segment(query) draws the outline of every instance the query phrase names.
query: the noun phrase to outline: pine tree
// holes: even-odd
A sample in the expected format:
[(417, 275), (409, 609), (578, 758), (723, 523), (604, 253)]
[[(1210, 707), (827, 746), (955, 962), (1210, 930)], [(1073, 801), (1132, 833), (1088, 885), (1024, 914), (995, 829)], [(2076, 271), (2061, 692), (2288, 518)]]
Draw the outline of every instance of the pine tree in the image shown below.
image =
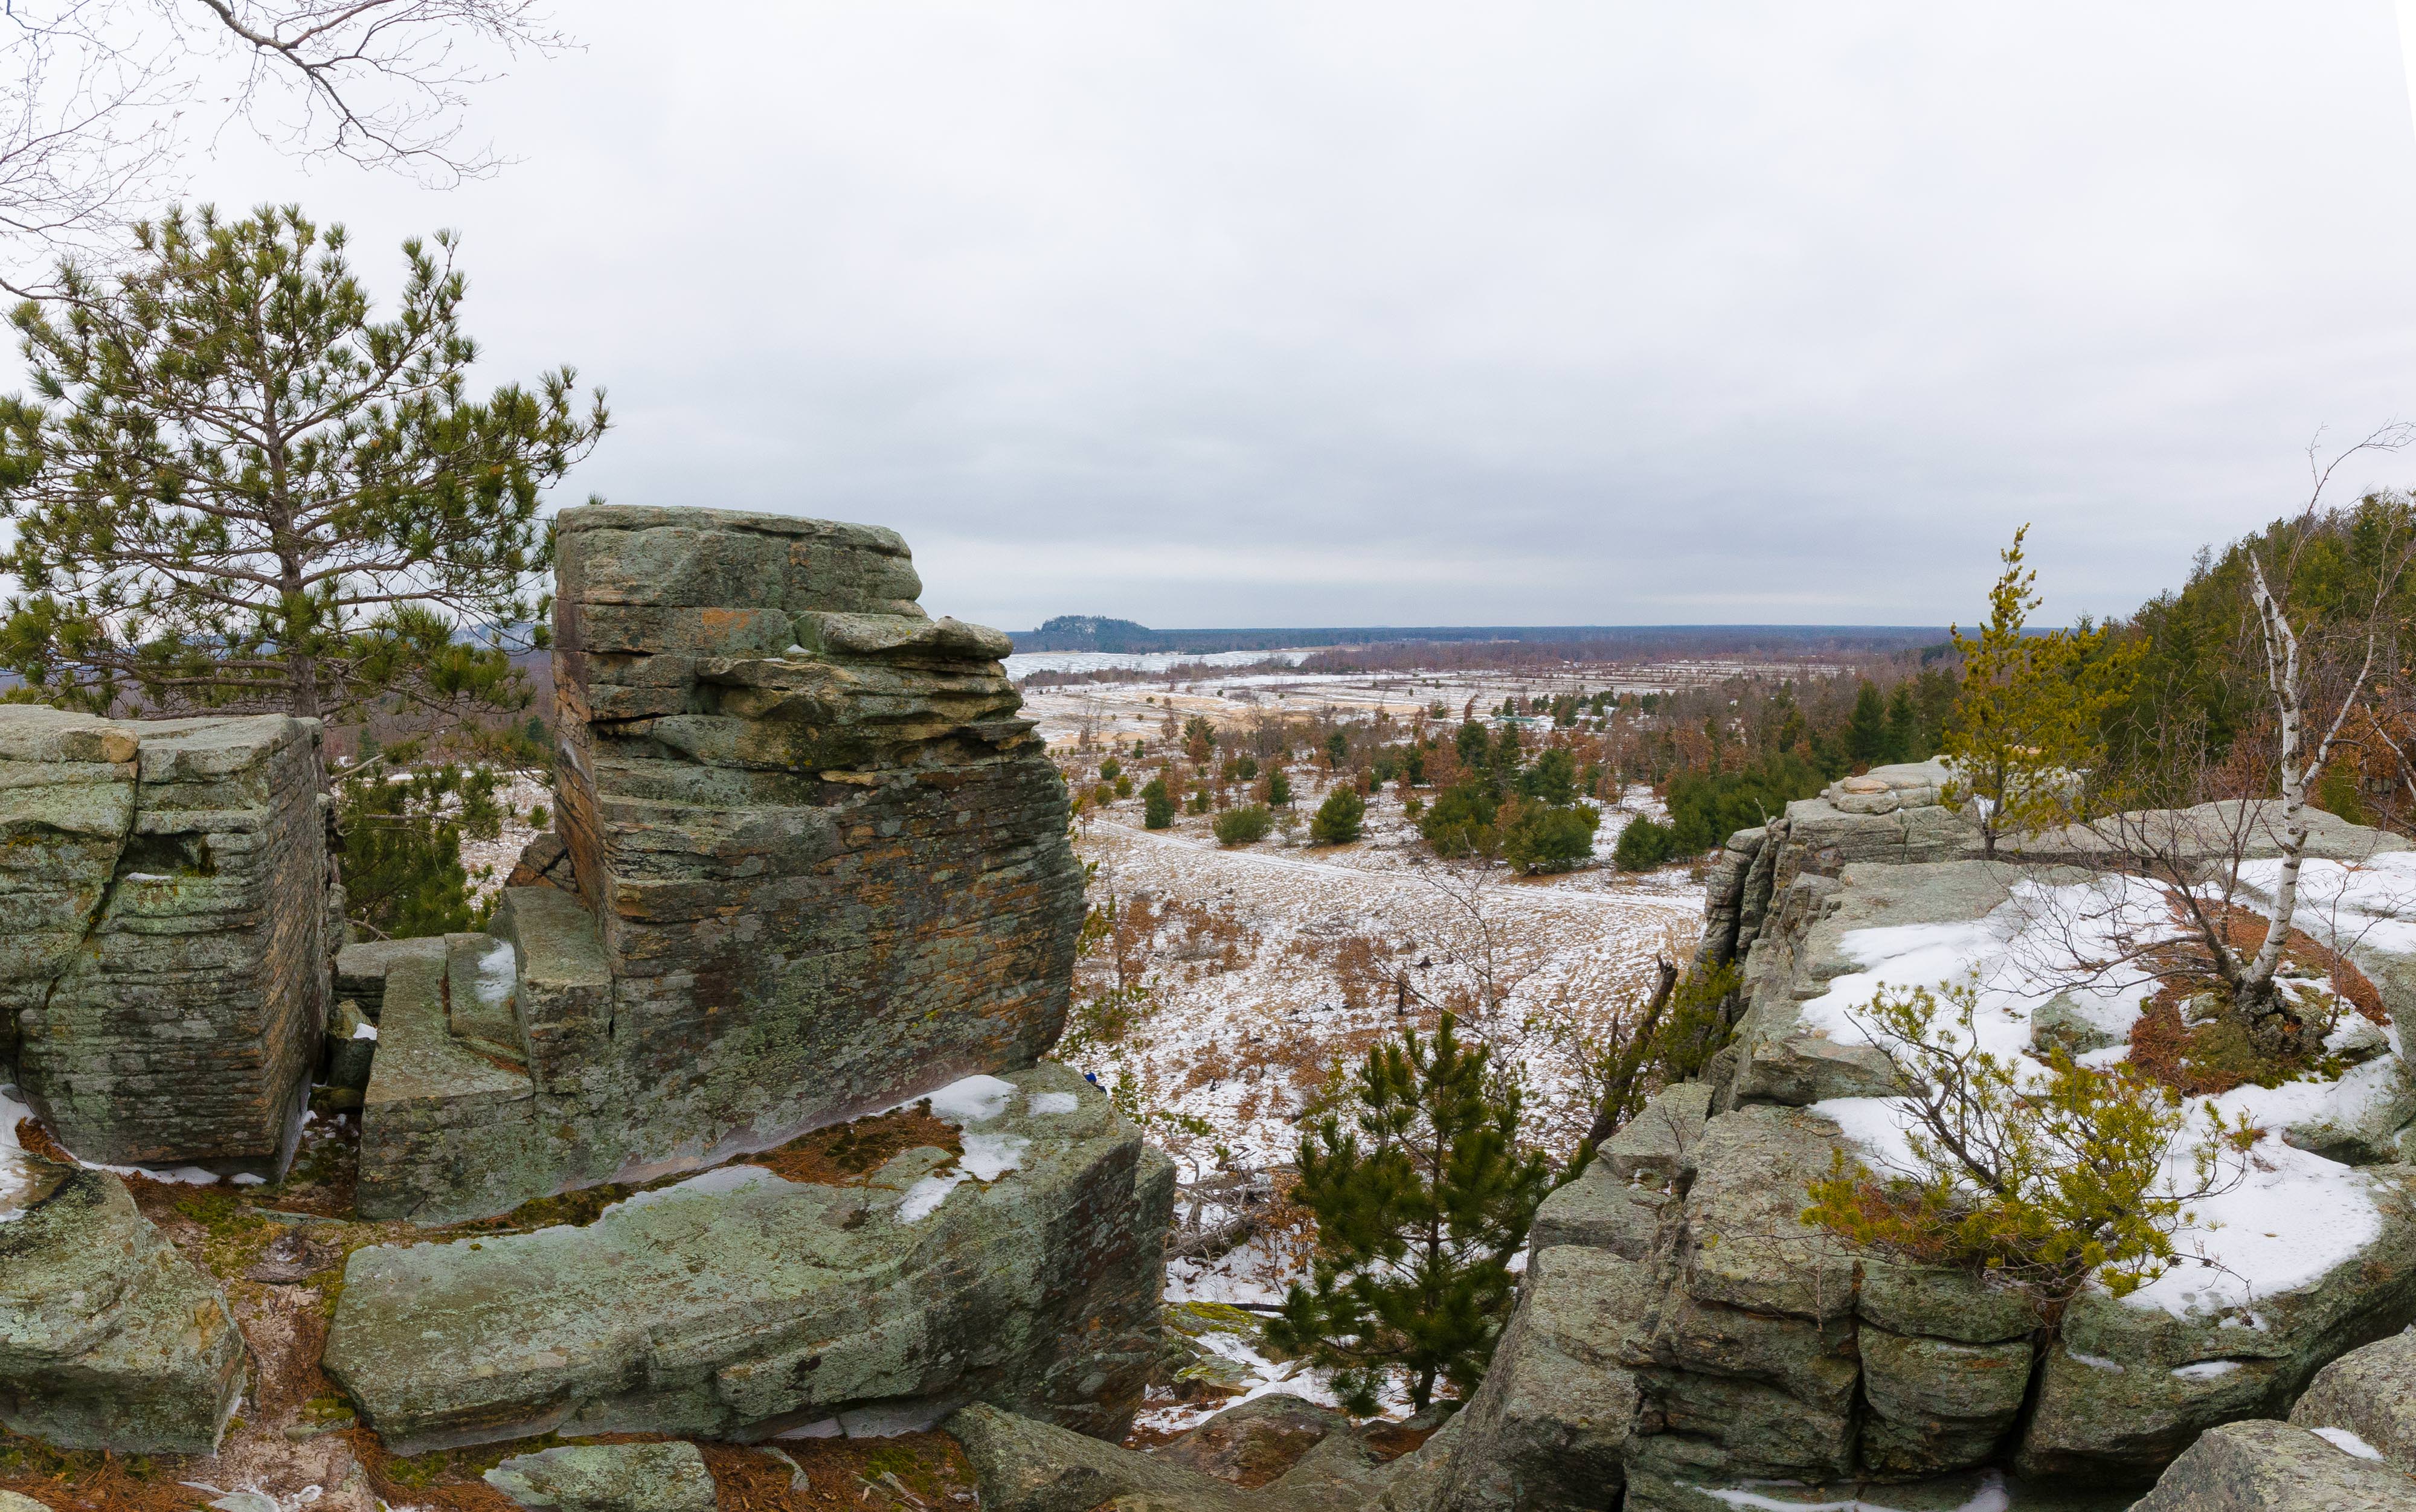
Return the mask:
[(1867, 681), (1862, 681), (1846, 730), (1847, 754), (1856, 764), (1874, 765), (1889, 760), (1889, 733), (1885, 705), (1876, 687)]
[(1518, 789), (1524, 795), (1552, 806), (1563, 806), (1576, 802), (1576, 760), (1566, 749), (1554, 747), (1543, 751), (1533, 765), (1518, 777)]
[(594, 446), (608, 424), (600, 390), (581, 414), (568, 367), (473, 399), (464, 380), (478, 349), (460, 329), (464, 285), (449, 233), (403, 244), (408, 274), (395, 318), (381, 322), (345, 261), (342, 227), (321, 230), (293, 206), (223, 222), (207, 207), (136, 226), (134, 256), (108, 277), (67, 262), (49, 307), (29, 300), (12, 312), (36, 397), (0, 399), (0, 513), (17, 526), (5, 565), (21, 585), (0, 636), (0, 660), (45, 701), (102, 711), (136, 699), (147, 712), (264, 709), (307, 716), (358, 717), (365, 706), (445, 714), (526, 699), (501, 647), (463, 639), (461, 628), (524, 623), (539, 611), (528, 591), (551, 561), (539, 495)]
[(1362, 833), (1366, 806), (1364, 797), (1351, 787), (1337, 786), (1327, 797), (1312, 817), (1310, 831), (1312, 842), (1321, 845), (1336, 845), (1357, 840)]
[(1907, 762), (1921, 760), (1928, 754), (1920, 727), (1920, 718), (1910, 683), (1898, 683), (1887, 705), (1887, 761)]
[(1356, 1076), (1354, 1128), (1329, 1114), (1302, 1137), (1295, 1198), (1316, 1216), (1318, 1232), (1311, 1280), (1294, 1284), (1268, 1330), (1273, 1342), (1335, 1370), (1336, 1390), (1353, 1411), (1374, 1412), (1378, 1389), (1388, 1375), (1400, 1379), (1418, 1410), (1429, 1405), (1439, 1381), (1464, 1401), (1481, 1378), (1516, 1299), (1510, 1262), (1523, 1249), (1536, 1207), (1557, 1183), (1545, 1156), (1519, 1148), (1521, 1100), (1516, 1088), (1491, 1075), (1485, 1048), (1462, 1046), (1448, 1012), (1429, 1041), (1412, 1031), (1370, 1048)]
[(1990, 616), (1975, 639), (1950, 628), (1965, 668), (1942, 749), (1956, 770), (1949, 798), (1978, 804), (1985, 854), (1993, 859), (2003, 836), (2040, 829), (2076, 817), (2076, 783), (2104, 757), (2101, 729), (2106, 714), (2127, 696), (2136, 675), (2137, 647), (2114, 645), (2110, 630), (2057, 630), (2037, 636), (2026, 633), (2027, 615), (2042, 602), (2033, 591), (2035, 574), (2023, 567), (2026, 524), (2001, 556), (2004, 568), (1990, 594)]

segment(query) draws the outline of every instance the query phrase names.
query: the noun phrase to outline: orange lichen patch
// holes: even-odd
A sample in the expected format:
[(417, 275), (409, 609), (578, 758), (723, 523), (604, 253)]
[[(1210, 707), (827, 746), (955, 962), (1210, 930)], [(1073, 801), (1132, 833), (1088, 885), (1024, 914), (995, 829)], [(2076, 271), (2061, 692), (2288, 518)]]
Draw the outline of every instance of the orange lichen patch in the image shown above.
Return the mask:
[(931, 1115), (928, 1100), (904, 1108), (810, 1132), (776, 1148), (740, 1158), (742, 1162), (761, 1166), (792, 1182), (839, 1186), (858, 1184), (894, 1156), (914, 1147), (933, 1147), (954, 1156), (962, 1154), (960, 1131), (953, 1125)]

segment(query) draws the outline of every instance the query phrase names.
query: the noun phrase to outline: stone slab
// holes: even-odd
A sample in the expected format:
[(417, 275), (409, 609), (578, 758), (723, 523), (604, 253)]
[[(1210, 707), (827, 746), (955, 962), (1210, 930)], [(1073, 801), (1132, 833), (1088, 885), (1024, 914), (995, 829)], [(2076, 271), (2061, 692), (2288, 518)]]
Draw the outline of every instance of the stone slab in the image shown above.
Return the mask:
[(1171, 1205), (1171, 1172), (1093, 1085), (1062, 1066), (1043, 1065), (1003, 1080), (994, 1115), (967, 1120), (968, 1170), (988, 1151), (1019, 1162), (996, 1180), (945, 1185), (947, 1156), (932, 1148), (900, 1153), (854, 1186), (793, 1184), (755, 1166), (734, 1166), (628, 1199), (584, 1227), (355, 1251), (326, 1350), (325, 1368), (398, 1452), (532, 1434), (635, 1431), (751, 1438), (855, 1414), (926, 1424), (967, 1400), (985, 1400), (1091, 1432), (1122, 1433), (1156, 1356), (1162, 1240)]

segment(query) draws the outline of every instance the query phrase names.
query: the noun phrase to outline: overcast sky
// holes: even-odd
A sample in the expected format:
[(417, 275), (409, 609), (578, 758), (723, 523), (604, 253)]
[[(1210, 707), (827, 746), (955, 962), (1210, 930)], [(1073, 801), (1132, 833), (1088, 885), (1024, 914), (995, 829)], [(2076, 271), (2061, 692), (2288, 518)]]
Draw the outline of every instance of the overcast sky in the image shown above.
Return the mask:
[[(1373, 623), (1969, 622), (2012, 529), (2028, 519), (2051, 615), (2122, 611), (2181, 577), (2198, 545), (2236, 534), (2303, 496), (2304, 445), (2321, 426), (2341, 439), (2416, 412), (2416, 138), (2390, 4), (1606, 5), (871, 3), (674, 7), (583, 0), (557, 11), (588, 50), (518, 66), (479, 96), (470, 129), (519, 160), (494, 180), (442, 193), (336, 167), (307, 173), (230, 133), (193, 187), (229, 207), (291, 198), (354, 228), (356, 265), (389, 294), (406, 232), (458, 228), (491, 380), (568, 361), (610, 390), (618, 427), (560, 498), (778, 510), (893, 525), (914, 546), (930, 609), (1019, 629), (1057, 612), (1102, 612), (1161, 626)], [(2416, 454), (2349, 481), (2416, 481)]]

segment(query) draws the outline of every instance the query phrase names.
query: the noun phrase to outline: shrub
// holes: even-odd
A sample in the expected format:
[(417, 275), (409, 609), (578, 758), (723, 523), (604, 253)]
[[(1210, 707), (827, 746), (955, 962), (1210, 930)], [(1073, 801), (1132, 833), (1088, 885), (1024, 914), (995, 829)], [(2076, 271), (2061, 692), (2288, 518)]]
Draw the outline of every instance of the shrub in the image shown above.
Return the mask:
[(1494, 828), (1500, 801), (1483, 783), (1472, 780), (1459, 783), (1441, 793), (1419, 818), (1420, 832), (1439, 857), (1450, 859), (1470, 855), (1490, 855), (1496, 851), (1500, 839)]
[(1151, 830), (1163, 830), (1171, 826), (1175, 814), (1175, 805), (1162, 778), (1155, 778), (1141, 789), (1144, 802), (1144, 826)]
[(1129, 798), (1133, 792), (1133, 786), (1129, 774), (1120, 773), (1114, 780), (1113, 790), (1117, 799)]
[(1272, 806), (1288, 808), (1292, 802), (1292, 793), (1287, 773), (1280, 767), (1270, 771), (1268, 777), (1268, 803)]
[(2173, 1235), (2195, 1219), (2187, 1205), (2237, 1185), (2260, 1130), (2203, 1104), (2213, 1128), (2190, 1152), (2189, 1177), (2168, 1180), (2166, 1167), (2186, 1136), (2189, 1112), (2178, 1095), (2126, 1064), (2100, 1070), (2052, 1052), (2043, 1085), (2021, 1063), (1978, 1048), (1977, 993), (1965, 985), (1881, 992), (1853, 1018), (1890, 1062), (1902, 1087), (1912, 1168), (1879, 1175), (1838, 1152), (1827, 1175), (1811, 1183), (1804, 1221), (1924, 1261), (1986, 1271), (2030, 1291), (2051, 1319), (2092, 1276), (2120, 1297), (2158, 1278), (2174, 1263)]
[(1366, 804), (1363, 797), (1351, 787), (1336, 787), (1323, 801), (1312, 818), (1310, 830), (1312, 842), (1321, 845), (1344, 844), (1358, 839), (1363, 830)]
[(1506, 860), (1531, 873), (1566, 871), (1590, 859), (1601, 816), (1593, 809), (1580, 805), (1564, 806), (1527, 803), (1519, 805), (1502, 831), (1502, 853)]
[(1111, 784), (1115, 782), (1122, 772), (1122, 763), (1115, 757), (1110, 756), (1101, 762), (1098, 771), (1100, 781)]
[(1220, 843), (1229, 846), (1251, 844), (1265, 838), (1272, 827), (1272, 817), (1265, 806), (1253, 803), (1230, 809), (1217, 816), (1214, 823), (1214, 832)]
[(1637, 872), (1651, 870), (1667, 863), (1677, 855), (1677, 836), (1672, 827), (1642, 816), (1630, 820), (1621, 832), (1614, 849), (1614, 864), (1623, 871)]

